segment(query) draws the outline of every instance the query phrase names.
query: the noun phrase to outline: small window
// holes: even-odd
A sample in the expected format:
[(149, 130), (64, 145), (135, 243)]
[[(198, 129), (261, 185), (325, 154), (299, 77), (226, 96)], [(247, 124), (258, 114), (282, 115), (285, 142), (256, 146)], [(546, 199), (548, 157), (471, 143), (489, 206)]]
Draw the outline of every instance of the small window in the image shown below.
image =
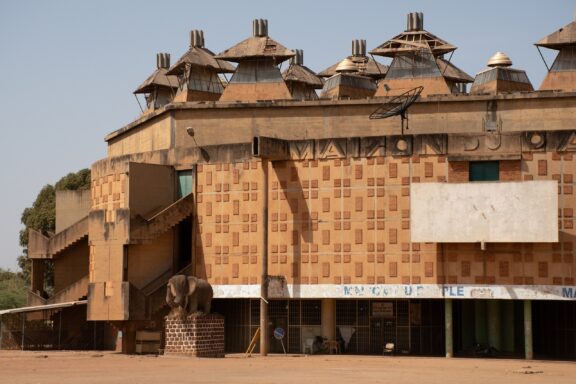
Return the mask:
[(471, 161), (469, 164), (469, 181), (499, 181), (499, 161)]

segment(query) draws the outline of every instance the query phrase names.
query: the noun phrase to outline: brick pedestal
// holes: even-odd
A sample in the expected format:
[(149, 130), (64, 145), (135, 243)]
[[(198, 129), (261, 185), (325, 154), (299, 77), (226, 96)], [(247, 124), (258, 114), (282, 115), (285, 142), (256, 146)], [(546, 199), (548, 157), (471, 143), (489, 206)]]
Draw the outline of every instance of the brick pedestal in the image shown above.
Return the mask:
[(165, 322), (165, 330), (166, 340), (164, 354), (175, 354), (199, 357), (224, 357), (224, 316), (213, 314), (206, 315), (198, 314), (194, 314), (181, 318), (172, 318), (166, 317)]

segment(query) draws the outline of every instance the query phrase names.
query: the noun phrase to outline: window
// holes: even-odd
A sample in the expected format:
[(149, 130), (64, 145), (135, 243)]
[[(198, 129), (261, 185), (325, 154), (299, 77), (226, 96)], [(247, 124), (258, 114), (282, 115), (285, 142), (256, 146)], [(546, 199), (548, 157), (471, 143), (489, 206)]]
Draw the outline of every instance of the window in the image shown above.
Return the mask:
[(499, 181), (499, 161), (470, 161), (469, 164), (469, 181)]
[(178, 198), (182, 198), (192, 193), (193, 177), (192, 170), (184, 170), (182, 171), (178, 171)]

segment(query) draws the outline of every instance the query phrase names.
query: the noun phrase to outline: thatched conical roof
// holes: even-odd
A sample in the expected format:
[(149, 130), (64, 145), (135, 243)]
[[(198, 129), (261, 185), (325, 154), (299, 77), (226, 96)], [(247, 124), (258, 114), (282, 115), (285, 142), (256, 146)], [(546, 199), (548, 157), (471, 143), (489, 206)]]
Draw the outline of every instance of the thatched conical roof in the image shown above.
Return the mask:
[(436, 58), (436, 62), (440, 71), (444, 77), (452, 80), (459, 83), (470, 83), (474, 81), (474, 78), (469, 75), (459, 68), (455, 66), (455, 65), (448, 61), (438, 57)]
[(168, 76), (167, 74), (170, 63), (170, 55), (167, 53), (158, 53), (156, 56), (157, 68), (133, 93), (135, 94), (150, 93), (157, 87), (178, 88), (178, 80), (176, 76)]
[(233, 73), (235, 69), (233, 65), (223, 60), (216, 59), (214, 53), (208, 49), (201, 47), (191, 46), (189, 50), (172, 66), (168, 72), (169, 75), (179, 75), (184, 72), (186, 65), (192, 65), (202, 67), (208, 67), (219, 73)]
[[(370, 77), (376, 79), (384, 78), (388, 70), (388, 66), (380, 63), (366, 56), (352, 56), (354, 55), (346, 57), (357, 65), (358, 69), (356, 73), (361, 75)], [(336, 69), (341, 62), (340, 61), (320, 72), (317, 76), (324, 77), (330, 77), (336, 74)]]
[(311, 86), (315, 88), (322, 88), (323, 84), (322, 80), (311, 70), (307, 67), (303, 65), (297, 64), (292, 64), (281, 74), (286, 82), (291, 82), (289, 81), (304, 83)]
[(370, 53), (374, 55), (389, 57), (393, 57), (401, 53), (424, 49), (432, 52), (434, 56), (442, 55), (453, 51), (458, 48), (429, 32), (425, 30), (421, 30), (419, 31), (406, 31), (396, 36), (375, 48)]
[(159, 68), (150, 75), (133, 93), (136, 94), (149, 93), (156, 87), (166, 87), (176, 89), (178, 88), (178, 80), (176, 76), (166, 76), (167, 69), (163, 68)]
[(576, 45), (576, 20), (567, 25), (542, 39), (538, 41), (535, 45), (552, 49), (559, 49), (563, 46), (570, 45)]
[(235, 62), (239, 62), (247, 59), (256, 58), (266, 58), (264, 57), (274, 58), (275, 62), (279, 63), (288, 59), (295, 55), (295, 52), (285, 47), (268, 36), (252, 36), (215, 56), (216, 58)]

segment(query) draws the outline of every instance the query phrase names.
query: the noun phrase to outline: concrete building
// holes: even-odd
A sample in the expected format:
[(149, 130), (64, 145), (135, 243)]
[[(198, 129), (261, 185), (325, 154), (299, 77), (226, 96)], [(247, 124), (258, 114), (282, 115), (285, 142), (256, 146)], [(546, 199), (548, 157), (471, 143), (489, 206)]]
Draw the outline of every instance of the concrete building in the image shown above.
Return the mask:
[[(574, 22), (537, 44), (560, 52), (540, 91), (499, 83), (501, 73), (511, 73), (504, 59), (496, 64), (494, 75), (471, 95), (461, 85), (474, 80), (442, 56), (457, 48), (423, 29), (422, 14), (410, 14), (408, 30), (371, 51), (393, 59), (384, 79), (346, 70), (328, 76), (356, 76), (374, 84), (370, 97), (355, 98), (342, 91), (314, 101), (291, 93), (277, 65), (295, 54), (268, 36), (268, 23), (255, 20), (253, 36), (211, 59), (236, 61), (239, 65), (218, 99), (196, 93), (147, 111), (138, 120), (107, 135), (108, 156), (93, 164), (90, 203), (76, 223), (49, 239), (31, 237), (30, 256), (34, 261), (33, 290), (41, 286), (36, 271), (44, 257), (52, 257), (58, 270), (71, 271), (63, 285), (86, 275), (87, 321), (123, 329), (123, 351), (135, 352), (140, 331), (162, 331), (166, 280), (174, 274), (185, 273), (208, 279), (215, 291), (214, 311), (225, 315), (227, 352), (244, 352), (257, 328), (262, 326), (261, 353), (283, 351), (271, 332), (278, 327), (285, 329), (288, 352), (302, 352), (317, 335), (338, 342), (345, 353), (380, 354), (389, 342), (398, 354), (465, 356), (489, 353), (508, 357), (576, 359), (576, 230), (574, 226), (576, 163), (576, 92), (576, 60), (568, 60), (576, 44), (576, 35), (561, 32), (574, 29)], [(401, 134), (399, 117), (371, 120), (370, 114), (399, 94), (417, 86), (424, 86), (423, 94), (409, 107), (410, 127)], [(186, 71), (166, 71), (179, 77), (180, 93), (189, 90)]]

